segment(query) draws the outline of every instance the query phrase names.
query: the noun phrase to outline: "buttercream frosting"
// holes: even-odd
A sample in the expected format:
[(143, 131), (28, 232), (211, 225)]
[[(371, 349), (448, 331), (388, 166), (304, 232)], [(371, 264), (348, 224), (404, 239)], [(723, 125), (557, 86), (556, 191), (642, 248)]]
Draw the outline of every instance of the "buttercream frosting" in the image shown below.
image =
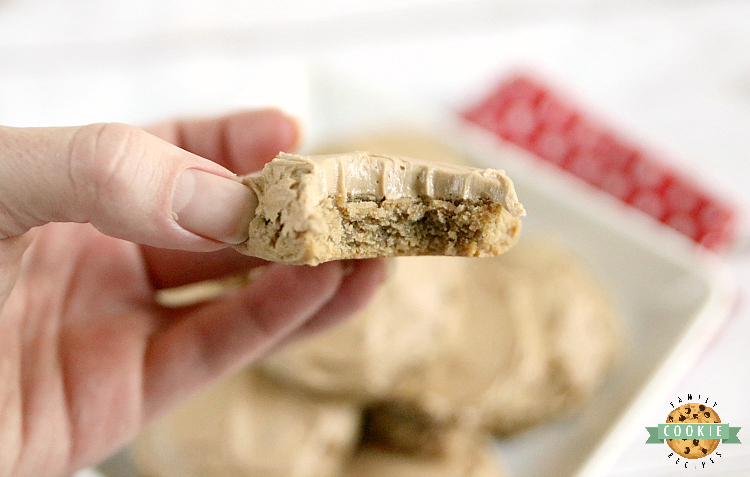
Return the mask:
[(311, 199), (321, 200), (329, 195), (348, 200), (366, 199), (371, 200), (395, 199), (418, 197), (446, 200), (484, 200), (499, 203), (516, 218), (526, 214), (518, 200), (512, 183), (502, 170), (482, 169), (465, 166), (438, 163), (411, 158), (357, 151), (358, 152), (313, 156), (303, 156), (285, 153), (280, 153), (268, 166), (279, 170), (275, 175), (283, 176), (285, 170), (306, 169), (312, 176), (305, 186), (313, 188)]

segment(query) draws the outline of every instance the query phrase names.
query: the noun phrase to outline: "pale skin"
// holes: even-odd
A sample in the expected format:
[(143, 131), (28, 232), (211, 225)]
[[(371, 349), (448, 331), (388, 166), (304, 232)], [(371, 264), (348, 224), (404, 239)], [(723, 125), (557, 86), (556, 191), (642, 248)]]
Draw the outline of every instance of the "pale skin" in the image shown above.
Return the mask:
[[(234, 175), (257, 170), (281, 150), (293, 150), (298, 139), (296, 124), (278, 111), (264, 110), (218, 118), (176, 122), (151, 128), (152, 135), (130, 126), (114, 125), (51, 129), (0, 128), (0, 476), (63, 476), (102, 460), (135, 437), (144, 426), (211, 383), (239, 369), (283, 343), (340, 320), (364, 306), (386, 276), (382, 260), (331, 262), (313, 268), (272, 264), (238, 254), (228, 246), (244, 239), (237, 227), (242, 192), (229, 183), (232, 199), (213, 214), (194, 212), (172, 214), (171, 206), (181, 172), (192, 168), (234, 182)], [(258, 278), (243, 288), (210, 303), (178, 309), (164, 309), (153, 301), (155, 290), (244, 271), (265, 264)]]

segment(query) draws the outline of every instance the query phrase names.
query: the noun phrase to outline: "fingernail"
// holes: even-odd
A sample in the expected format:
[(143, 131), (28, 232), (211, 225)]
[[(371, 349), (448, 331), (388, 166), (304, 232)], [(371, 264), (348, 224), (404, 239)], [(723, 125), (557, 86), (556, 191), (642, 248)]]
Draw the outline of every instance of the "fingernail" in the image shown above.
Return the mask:
[(178, 178), (172, 202), (172, 211), (176, 221), (181, 227), (193, 233), (222, 242), (233, 244), (240, 243), (247, 239), (249, 222), (253, 217), (257, 199), (253, 191), (240, 182), (196, 169), (186, 169)]

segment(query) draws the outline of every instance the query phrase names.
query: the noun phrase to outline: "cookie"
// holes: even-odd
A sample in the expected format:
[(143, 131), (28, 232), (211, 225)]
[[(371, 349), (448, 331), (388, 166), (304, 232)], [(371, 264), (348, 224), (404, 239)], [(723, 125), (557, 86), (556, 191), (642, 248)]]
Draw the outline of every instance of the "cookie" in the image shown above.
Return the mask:
[(399, 258), (389, 280), (366, 309), (342, 325), (287, 346), (259, 363), (264, 371), (289, 382), (318, 392), (363, 402), (392, 401), (413, 403), (433, 415), (479, 416), (488, 430), (501, 436), (550, 419), (584, 400), (599, 387), (613, 364), (619, 348), (618, 316), (611, 302), (584, 265), (562, 247), (546, 242), (522, 242), (501, 257), (473, 260), (427, 257)]
[[(703, 404), (697, 403), (687, 403), (676, 408), (668, 415), (666, 423), (721, 423), (721, 420), (715, 410)], [(682, 439), (665, 439), (670, 448), (683, 457), (690, 459), (697, 459), (705, 457), (709, 455), (716, 450), (721, 440), (719, 439), (700, 439), (688, 437)]]
[(287, 345), (258, 363), (261, 369), (279, 379), (327, 395), (332, 395), (355, 400), (364, 404), (376, 401), (400, 398), (408, 402), (429, 387), (435, 373), (454, 351), (451, 336), (464, 315), (463, 284), (463, 259), (428, 257), (403, 257), (393, 259), (389, 280), (374, 296), (368, 307), (337, 326)]
[(279, 384), (249, 369), (239, 373), (192, 400), (148, 428), (134, 441), (132, 452), (140, 476), (147, 477), (228, 477), (261, 475), (265, 477), (339, 477), (346, 461), (358, 442), (360, 419), (360, 411), (354, 404), (335, 400), (323, 400)]
[[(587, 399), (600, 387), (615, 364), (621, 348), (620, 316), (607, 292), (584, 263), (564, 247), (549, 240), (527, 241), (504, 256), (473, 264), (471, 276), (467, 282), (471, 302), (485, 304), (475, 308), (471, 319), (494, 331), (496, 340), (502, 340), (506, 334), (511, 336), (512, 350), (504, 368), (489, 381), (489, 386), (480, 396), (479, 409), (488, 428), (497, 435), (506, 435), (562, 415)], [(487, 324), (493, 319), (503, 322), (504, 330), (498, 330)], [(503, 308), (496, 306), (497, 301), (507, 303), (506, 314), (502, 314)]]
[(249, 223), (249, 239), (235, 248), (240, 252), (273, 261), (312, 265), (332, 260), (414, 255), (493, 256), (503, 253), (517, 241), (521, 228), (520, 217), (526, 213), (518, 201), (512, 182), (503, 171), (437, 163), (403, 157), (355, 152), (331, 155), (305, 156), (281, 153), (259, 172), (242, 177), (242, 182), (252, 189), (258, 199), (253, 219)]
[(426, 413), (420, 406), (398, 401), (379, 401), (365, 406), (362, 413), (360, 447), (375, 448), (385, 451), (424, 457), (439, 458), (448, 455), (456, 440), (463, 440), (467, 434), (478, 434), (477, 429), (466, 426), (459, 428), (455, 419), (451, 415), (441, 417)]
[(497, 455), (493, 452), (490, 440), (486, 437), (474, 436), (463, 436), (454, 440), (445, 454), (435, 455), (412, 454), (371, 446), (363, 446), (357, 449), (344, 468), (342, 477), (500, 477), (505, 475)]

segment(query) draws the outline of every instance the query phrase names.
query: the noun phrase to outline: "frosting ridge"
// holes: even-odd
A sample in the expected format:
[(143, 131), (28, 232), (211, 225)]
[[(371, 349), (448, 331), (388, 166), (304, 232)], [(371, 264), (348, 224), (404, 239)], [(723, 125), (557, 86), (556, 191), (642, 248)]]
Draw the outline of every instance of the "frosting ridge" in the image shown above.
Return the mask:
[(389, 200), (410, 197), (420, 197), (445, 200), (486, 200), (499, 203), (516, 218), (526, 214), (518, 200), (512, 182), (503, 171), (436, 163), (415, 159), (357, 151), (357, 152), (316, 156), (304, 156), (282, 153), (276, 158), (277, 166), (282, 166), (285, 161), (291, 167), (305, 163), (319, 179), (319, 184), (326, 187), (325, 191), (318, 189), (312, 195), (318, 197), (333, 196), (345, 200)]

